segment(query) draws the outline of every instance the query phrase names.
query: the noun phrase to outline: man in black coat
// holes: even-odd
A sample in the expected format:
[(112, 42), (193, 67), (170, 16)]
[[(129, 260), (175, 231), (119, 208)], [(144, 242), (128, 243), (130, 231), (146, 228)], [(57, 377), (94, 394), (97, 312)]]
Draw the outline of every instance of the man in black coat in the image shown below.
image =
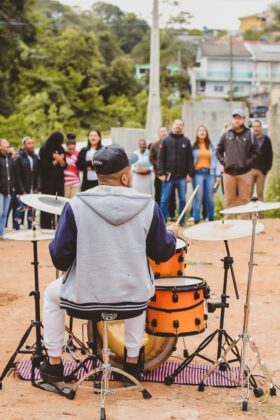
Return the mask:
[[(39, 164), (39, 160), (38, 156), (34, 153), (35, 145), (33, 139), (28, 136), (22, 139), (22, 147), (19, 151), (15, 161), (15, 172), (16, 178), (15, 182), (16, 186), (16, 194), (21, 195), (33, 193), (38, 193), (41, 188), (40, 175)], [(27, 214), (28, 226), (29, 230), (32, 226), (33, 215), (32, 214), (32, 210), (29, 206), (28, 209), (23, 203), (19, 201), (16, 212), (16, 219), (19, 224), (23, 223), (25, 212), (27, 208)]]
[[(179, 200), (179, 214), (184, 209), (186, 202), (187, 182), (191, 182), (191, 178), (194, 170), (193, 165), (193, 155), (190, 140), (183, 135), (184, 124), (182, 120), (178, 119), (174, 122), (171, 133), (163, 139), (159, 147), (158, 162), (158, 176), (162, 183), (162, 188), (160, 206), (166, 221), (168, 216), (168, 207), (169, 199), (173, 186), (175, 186), (178, 192)], [(181, 220), (181, 226), (184, 226), (185, 222), (185, 215)]]
[(255, 120), (252, 125), (252, 129), (259, 149), (259, 154), (253, 163), (252, 168), (252, 194), (253, 196), (255, 184), (256, 186), (256, 191), (258, 200), (264, 201), (264, 191), (266, 175), (272, 166), (273, 156), (271, 140), (268, 136), (264, 135), (261, 120)]
[(6, 139), (0, 139), (0, 240), (5, 239), (4, 232), (10, 202), (11, 196), (14, 186), (14, 166), (13, 161), (9, 153), (9, 149), (10, 145)]

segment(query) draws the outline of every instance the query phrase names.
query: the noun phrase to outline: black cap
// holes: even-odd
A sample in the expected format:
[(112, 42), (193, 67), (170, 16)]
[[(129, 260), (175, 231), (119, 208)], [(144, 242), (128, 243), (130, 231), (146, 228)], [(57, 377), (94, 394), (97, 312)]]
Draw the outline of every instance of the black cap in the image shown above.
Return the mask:
[(93, 159), (93, 166), (95, 171), (99, 174), (109, 175), (120, 171), (126, 167), (134, 163), (138, 160), (138, 156), (135, 154), (126, 154), (125, 149), (121, 146), (117, 144), (113, 144), (111, 145), (102, 147), (102, 148), (95, 152)]

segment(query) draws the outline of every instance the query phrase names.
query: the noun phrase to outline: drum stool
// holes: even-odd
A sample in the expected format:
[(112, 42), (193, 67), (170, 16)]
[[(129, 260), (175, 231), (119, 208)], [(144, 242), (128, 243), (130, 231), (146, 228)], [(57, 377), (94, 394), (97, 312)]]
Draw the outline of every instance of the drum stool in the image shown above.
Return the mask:
[[(120, 311), (116, 312), (100, 311), (95, 311), (85, 314), (81, 311), (75, 310), (67, 310), (68, 315), (74, 318), (84, 319), (90, 321), (94, 324), (97, 322), (102, 321), (103, 325), (103, 337), (102, 360), (102, 364), (99, 368), (93, 365), (93, 369), (86, 373), (77, 383), (74, 391), (75, 393), (84, 381), (91, 377), (93, 377), (98, 374), (101, 374), (101, 384), (100, 388), (95, 388), (95, 392), (100, 393), (101, 398), (100, 413), (100, 420), (106, 420), (105, 403), (106, 396), (111, 395), (116, 392), (137, 389), (142, 393), (144, 399), (150, 399), (152, 396), (142, 385), (137, 379), (128, 373), (121, 369), (113, 367), (110, 363), (110, 359), (111, 351), (108, 346), (108, 338), (107, 321), (118, 320), (122, 320), (134, 317), (140, 315), (143, 311)], [(114, 372), (125, 378), (129, 379), (134, 384), (130, 387), (110, 388), (110, 375)]]

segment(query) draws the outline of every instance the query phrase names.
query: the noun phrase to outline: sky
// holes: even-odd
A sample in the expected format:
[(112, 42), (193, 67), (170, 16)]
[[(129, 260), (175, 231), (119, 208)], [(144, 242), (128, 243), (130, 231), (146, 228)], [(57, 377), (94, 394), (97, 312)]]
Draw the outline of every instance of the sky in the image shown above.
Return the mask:
[[(205, 26), (209, 28), (220, 29), (226, 29), (231, 30), (238, 29), (239, 25), (238, 17), (252, 14), (266, 10), (268, 5), (274, 3), (280, 3), (279, 1), (267, 0), (181, 0), (181, 10), (187, 11), (191, 13), (193, 17), (190, 27), (202, 29)], [(150, 0), (101, 0), (105, 2), (114, 4), (120, 7), (120, 9), (126, 12), (133, 12), (151, 22), (152, 5), (154, 1)], [(78, 6), (83, 9), (89, 9), (91, 5), (96, 2), (93, 0), (60, 0), (60, 2), (71, 6)], [(160, 6), (160, 13), (164, 16), (168, 15), (170, 10), (163, 0), (159, 0)]]

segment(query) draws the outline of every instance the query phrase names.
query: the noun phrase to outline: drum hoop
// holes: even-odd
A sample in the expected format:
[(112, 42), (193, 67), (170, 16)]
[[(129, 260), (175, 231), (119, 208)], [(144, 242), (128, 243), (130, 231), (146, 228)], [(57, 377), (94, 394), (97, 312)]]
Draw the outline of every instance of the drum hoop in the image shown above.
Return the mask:
[(178, 286), (174, 285), (165, 286), (154, 283), (156, 291), (158, 290), (161, 291), (181, 292), (188, 291), (201, 290), (205, 289), (207, 285), (206, 281), (201, 278), (197, 277), (189, 276), (172, 276), (168, 277), (161, 277), (155, 280), (162, 280), (167, 278), (169, 279), (173, 279), (184, 278), (184, 279), (188, 278), (198, 280), (200, 280), (200, 283), (191, 285), (182, 285)]
[(148, 306), (148, 309), (153, 310), (160, 312), (169, 313), (179, 312), (192, 310), (193, 309), (203, 304), (204, 300), (204, 299), (199, 302), (191, 306), (182, 308), (172, 309), (167, 309), (150, 306)]
[(184, 241), (185, 245), (179, 248), (176, 248), (176, 251), (174, 255), (183, 251), (187, 251), (188, 244), (187, 243), (183, 238), (179, 237), (176, 239), (180, 239), (183, 243)]
[(149, 335), (159, 337), (167, 337), (165, 338), (172, 337), (181, 337), (197, 335), (203, 333), (206, 329), (206, 325), (203, 329), (195, 331), (189, 332), (185, 332), (176, 334), (172, 333), (155, 333), (151, 330), (147, 328), (146, 329), (146, 333)]

